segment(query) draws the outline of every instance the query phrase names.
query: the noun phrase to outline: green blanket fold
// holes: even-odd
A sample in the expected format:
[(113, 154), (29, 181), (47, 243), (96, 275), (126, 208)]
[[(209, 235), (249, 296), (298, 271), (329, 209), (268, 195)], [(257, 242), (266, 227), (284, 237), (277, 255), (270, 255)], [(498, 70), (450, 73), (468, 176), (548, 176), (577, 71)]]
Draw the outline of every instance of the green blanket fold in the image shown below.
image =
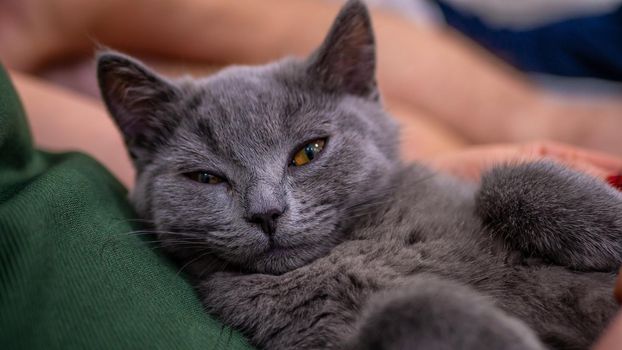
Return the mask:
[(54, 154), (34, 150), (22, 108), (5, 71), (0, 66), (0, 349), (251, 349), (242, 338), (205, 314), (190, 285), (177, 273), (178, 269), (170, 264), (132, 232), (141, 228), (133, 221), (136, 217), (126, 199), (126, 191), (112, 175), (92, 158), (78, 153)]

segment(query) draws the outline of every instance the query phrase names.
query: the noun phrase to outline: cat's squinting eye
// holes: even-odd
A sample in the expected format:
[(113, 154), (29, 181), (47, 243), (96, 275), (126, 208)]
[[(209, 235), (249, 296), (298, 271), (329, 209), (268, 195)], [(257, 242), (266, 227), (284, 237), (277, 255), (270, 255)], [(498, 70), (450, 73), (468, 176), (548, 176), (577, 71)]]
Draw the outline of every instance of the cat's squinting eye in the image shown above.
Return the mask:
[(216, 176), (205, 171), (195, 171), (193, 172), (189, 172), (184, 174), (185, 176), (194, 181), (205, 184), (211, 184), (213, 185), (221, 183), (225, 181), (220, 177)]
[(297, 167), (305, 165), (309, 163), (316, 158), (323, 149), (326, 143), (326, 139), (318, 139), (310, 142), (297, 151), (291, 161), (291, 166), (295, 166)]

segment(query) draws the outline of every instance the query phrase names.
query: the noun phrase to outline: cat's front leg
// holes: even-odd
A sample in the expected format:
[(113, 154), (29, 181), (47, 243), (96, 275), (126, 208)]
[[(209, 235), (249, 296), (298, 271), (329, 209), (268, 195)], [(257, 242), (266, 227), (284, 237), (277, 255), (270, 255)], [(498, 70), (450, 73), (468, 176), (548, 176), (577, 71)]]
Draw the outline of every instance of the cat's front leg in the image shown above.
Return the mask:
[(303, 271), (298, 270), (279, 276), (256, 274), (244, 275), (218, 272), (199, 284), (198, 291), (207, 311), (217, 317), (224, 323), (240, 331), (249, 338), (252, 344), (260, 348), (275, 350), (282, 349), (331, 349), (342, 340), (344, 334), (349, 328), (341, 321), (344, 317), (330, 308), (331, 300), (343, 284), (326, 269), (310, 270)]
[(214, 315), (224, 323), (246, 335), (254, 345), (265, 347), (266, 340), (287, 324), (289, 316), (282, 312), (281, 303), (286, 302), (286, 295), (279, 295), (279, 291), (283, 289), (282, 276), (277, 276), (258, 274), (240, 274), (219, 272), (213, 274), (199, 284), (198, 291), (207, 312)]
[(545, 348), (532, 330), (521, 321), (507, 314), (496, 307), (487, 298), (466, 286), (429, 275), (417, 275), (408, 284), (397, 286), (372, 297), (363, 313), (362, 320), (355, 335), (347, 345), (346, 350), (373, 350), (377, 349), (394, 350), (449, 350), (454, 349), (475, 350), (486, 349), (509, 350), (544, 350)]
[(496, 167), (483, 176), (481, 188), (476, 198), (478, 213), (493, 234), (499, 235), (509, 247), (518, 251), (525, 257), (543, 258), (557, 264), (581, 270), (615, 271), (622, 263), (622, 194), (602, 181), (592, 177), (550, 162), (541, 161), (532, 163)]

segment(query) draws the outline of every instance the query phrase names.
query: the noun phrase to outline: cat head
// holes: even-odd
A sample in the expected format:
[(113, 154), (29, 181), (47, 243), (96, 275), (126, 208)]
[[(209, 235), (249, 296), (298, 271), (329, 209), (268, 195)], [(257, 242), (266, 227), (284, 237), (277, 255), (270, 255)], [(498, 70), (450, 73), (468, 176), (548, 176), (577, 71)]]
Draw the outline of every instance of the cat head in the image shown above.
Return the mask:
[(132, 199), (139, 214), (153, 222), (159, 239), (176, 258), (189, 262), (194, 259), (192, 271), (201, 271), (216, 261), (249, 271), (278, 274), (300, 267), (324, 255), (342, 239), (348, 227), (359, 218), (361, 206), (374, 201), (389, 186), (391, 172), (399, 164), (395, 126), (382, 110), (375, 81), (375, 48), (370, 19), (366, 7), (358, 1), (349, 1), (340, 12), (323, 44), (308, 59), (287, 58), (267, 65), (250, 67), (235, 66), (203, 79), (171, 80), (158, 75), (136, 60), (116, 52), (103, 52), (98, 57), (98, 78), (104, 101), (122, 133), (137, 170), (137, 179)]

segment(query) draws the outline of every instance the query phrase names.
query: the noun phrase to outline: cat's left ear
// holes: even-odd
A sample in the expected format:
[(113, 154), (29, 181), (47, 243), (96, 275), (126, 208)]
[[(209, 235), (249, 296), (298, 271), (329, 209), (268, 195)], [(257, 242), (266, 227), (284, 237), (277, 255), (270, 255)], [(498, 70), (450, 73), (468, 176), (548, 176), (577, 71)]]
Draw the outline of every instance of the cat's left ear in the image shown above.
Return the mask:
[(178, 121), (170, 107), (179, 99), (180, 92), (175, 85), (151, 70), (139, 61), (128, 56), (114, 51), (107, 51), (98, 54), (97, 61), (97, 67), (98, 81), (103, 99), (113, 118), (123, 135), (130, 153), (135, 160), (144, 160), (167, 135), (174, 127)]
[(308, 61), (307, 72), (325, 88), (332, 91), (351, 94), (373, 99), (378, 99), (378, 95), (375, 74), (376, 61), (374, 36), (369, 13), (366, 6), (360, 0), (350, 0), (345, 4), (336, 18), (328, 34), (320, 48), (312, 54)]

